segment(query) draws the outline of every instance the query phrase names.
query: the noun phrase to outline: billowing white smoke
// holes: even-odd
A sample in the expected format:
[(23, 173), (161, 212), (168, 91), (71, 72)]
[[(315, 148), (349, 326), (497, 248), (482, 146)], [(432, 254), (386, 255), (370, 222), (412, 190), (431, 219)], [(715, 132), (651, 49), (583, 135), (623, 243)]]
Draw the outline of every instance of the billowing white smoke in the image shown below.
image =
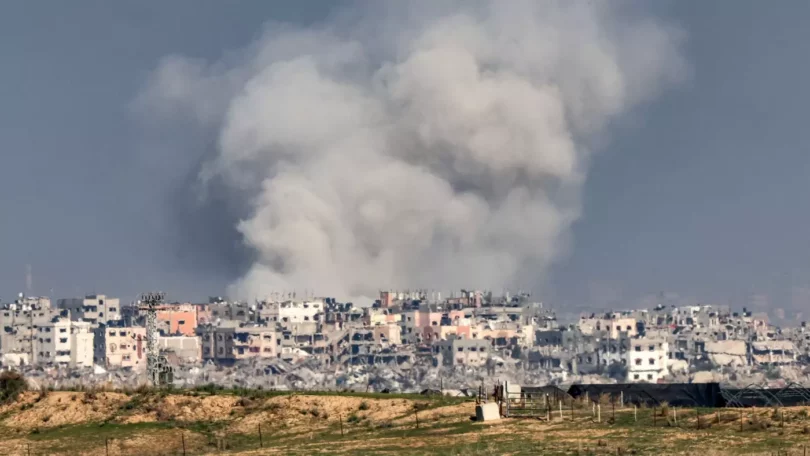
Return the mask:
[(682, 77), (684, 64), (679, 52), (681, 33), (617, 2), (495, 2), (443, 4), (409, 2), (394, 13), (370, 4), (317, 27), (302, 29), (276, 25), (245, 51), (212, 64), (176, 57), (163, 61), (144, 95), (152, 112), (192, 118), (205, 128), (218, 130), (218, 154), (202, 168), (201, 181), (220, 180), (235, 194), (251, 198), (251, 211), (237, 224), (245, 242), (257, 252), (257, 262), (230, 292), (244, 298), (265, 297), (272, 291), (312, 289), (340, 297), (373, 296), (379, 288), (510, 287), (518, 277), (539, 277), (560, 252), (566, 231), (578, 216), (578, 192), (583, 182), (590, 151), (610, 121)]

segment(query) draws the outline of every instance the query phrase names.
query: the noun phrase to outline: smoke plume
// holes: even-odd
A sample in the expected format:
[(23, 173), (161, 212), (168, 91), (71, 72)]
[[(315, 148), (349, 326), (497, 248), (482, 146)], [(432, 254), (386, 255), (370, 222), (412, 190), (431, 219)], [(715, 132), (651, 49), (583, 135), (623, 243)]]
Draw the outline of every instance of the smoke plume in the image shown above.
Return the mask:
[(215, 135), (216, 152), (200, 166), (198, 179), (201, 202), (214, 198), (209, 191), (228, 192), (215, 200), (232, 202), (239, 215), (232, 222), (254, 255), (251, 268), (230, 290), (235, 297), (262, 298), (272, 291), (309, 289), (340, 297), (372, 297), (380, 287), (451, 289), (466, 286), (500, 288), (528, 278), (538, 279), (561, 252), (567, 230), (579, 215), (579, 195), (591, 156), (612, 120), (653, 97), (684, 74), (680, 32), (623, 2), (528, 1), (438, 2), (364, 3), (340, 12), (324, 23), (305, 28), (272, 23), (255, 43), (212, 63), (176, 56), (163, 60), (140, 99), (150, 116), (164, 122), (173, 120)]

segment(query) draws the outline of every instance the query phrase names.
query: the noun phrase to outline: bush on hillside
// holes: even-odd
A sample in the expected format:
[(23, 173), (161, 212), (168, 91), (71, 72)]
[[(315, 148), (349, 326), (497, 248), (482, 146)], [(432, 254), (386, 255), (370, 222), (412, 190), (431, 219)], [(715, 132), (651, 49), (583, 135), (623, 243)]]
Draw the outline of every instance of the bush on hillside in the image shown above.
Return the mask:
[(0, 374), (0, 404), (4, 404), (16, 400), (19, 394), (27, 389), (27, 384), (23, 376), (19, 373), (15, 371), (5, 371)]

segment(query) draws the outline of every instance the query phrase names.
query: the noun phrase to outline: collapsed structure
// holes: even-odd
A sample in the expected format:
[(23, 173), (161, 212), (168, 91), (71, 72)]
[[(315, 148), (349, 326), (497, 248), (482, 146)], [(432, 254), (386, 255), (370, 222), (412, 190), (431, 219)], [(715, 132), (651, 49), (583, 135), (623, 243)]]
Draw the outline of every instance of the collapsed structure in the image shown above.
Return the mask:
[(478, 387), (482, 380), (505, 380), (519, 384), (720, 382), (732, 384), (803, 382), (808, 343), (805, 325), (784, 330), (768, 323), (767, 317), (746, 311), (735, 313), (723, 306), (666, 307), (582, 315), (574, 324), (560, 324), (555, 313), (526, 294), (494, 296), (491, 292), (462, 290), (444, 298), (438, 292), (418, 291), (383, 291), (371, 307), (359, 307), (330, 298), (297, 298), (290, 293), (250, 304), (211, 297), (208, 303), (164, 303), (162, 298), (147, 305), (120, 306), (118, 300), (100, 294), (58, 301), (54, 308), (48, 298), (21, 297), (0, 309), (0, 359), (3, 366), (21, 369), (45, 383), (104, 382), (135, 385), (145, 380), (151, 352), (159, 362), (163, 380), (179, 385), (213, 384), (282, 389), (349, 389), (402, 391), (461, 390)]

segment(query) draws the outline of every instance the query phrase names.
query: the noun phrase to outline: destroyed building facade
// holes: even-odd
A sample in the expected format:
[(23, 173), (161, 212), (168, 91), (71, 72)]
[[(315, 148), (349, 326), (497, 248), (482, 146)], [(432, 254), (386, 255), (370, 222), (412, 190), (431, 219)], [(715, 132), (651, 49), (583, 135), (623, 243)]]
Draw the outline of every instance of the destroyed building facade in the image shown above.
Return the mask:
[[(382, 291), (372, 306), (360, 307), (330, 298), (296, 297), (294, 293), (274, 293), (269, 299), (249, 303), (212, 298), (206, 303), (162, 303), (156, 310), (158, 348), (175, 370), (175, 383), (221, 382), (236, 385), (257, 385), (272, 388), (331, 388), (355, 386), (362, 389), (418, 390), (424, 387), (473, 385), (487, 377), (537, 383), (557, 383), (566, 381), (652, 383), (709, 379), (729, 382), (760, 381), (802, 381), (810, 339), (804, 323), (795, 328), (779, 328), (769, 323), (766, 315), (711, 305), (669, 306), (583, 314), (571, 324), (561, 324), (554, 311), (525, 293), (496, 295), (489, 291), (467, 290), (445, 294), (427, 290)], [(32, 370), (55, 369), (60, 381), (110, 378), (137, 380), (145, 368), (145, 320), (142, 308), (120, 304), (116, 298), (95, 294), (80, 298), (60, 299), (53, 308), (49, 299), (24, 297), (3, 305), (0, 314), (0, 352), (3, 366)]]

